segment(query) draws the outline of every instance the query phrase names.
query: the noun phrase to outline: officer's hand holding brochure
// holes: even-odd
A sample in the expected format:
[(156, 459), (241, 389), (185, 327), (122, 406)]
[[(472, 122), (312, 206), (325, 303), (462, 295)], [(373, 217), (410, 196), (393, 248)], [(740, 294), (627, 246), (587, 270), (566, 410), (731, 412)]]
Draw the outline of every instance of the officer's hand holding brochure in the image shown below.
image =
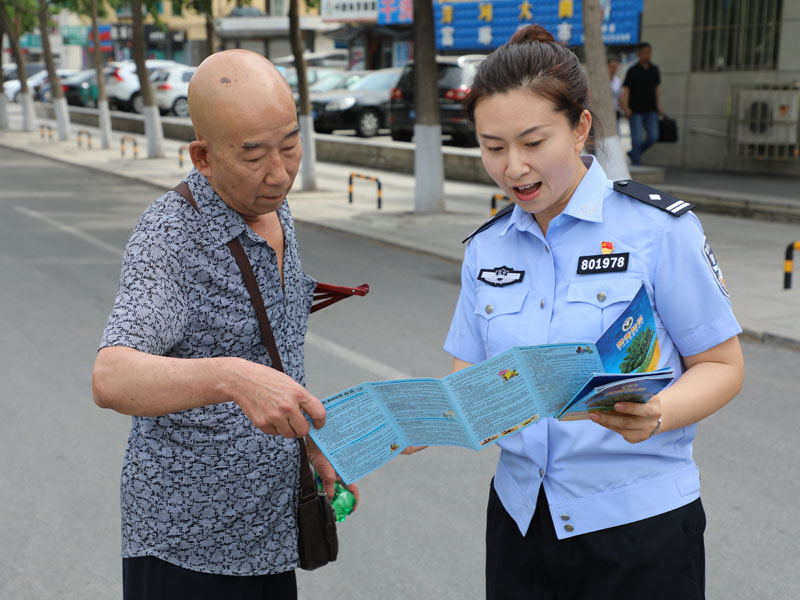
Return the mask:
[(439, 379), (411, 379), (364, 383), (321, 400), (327, 411), (326, 425), (318, 430), (311, 429), (311, 437), (346, 483), (356, 481), (384, 464), (409, 445), (445, 445), (479, 449), (546, 417), (564, 420), (587, 419), (590, 411), (612, 411), (616, 402), (646, 402), (670, 383), (674, 375), (672, 368), (656, 370), (660, 354), (652, 308), (643, 285), (621, 316), (610, 326), (596, 343), (565, 343), (514, 347), (494, 357)]

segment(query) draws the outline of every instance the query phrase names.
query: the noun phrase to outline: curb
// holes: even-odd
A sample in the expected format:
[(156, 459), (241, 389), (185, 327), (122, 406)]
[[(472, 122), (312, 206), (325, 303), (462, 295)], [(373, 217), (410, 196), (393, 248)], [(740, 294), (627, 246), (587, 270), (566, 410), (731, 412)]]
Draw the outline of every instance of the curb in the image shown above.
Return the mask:
[(0, 140), (0, 147), (21, 152), (41, 158), (65, 164), (94, 172), (111, 175), (133, 181), (153, 187), (163, 192), (167, 191), (164, 186), (152, 181), (141, 178), (132, 174), (114, 172), (95, 165), (70, 161), (64, 158), (39, 153), (31, 149), (12, 145)]
[(684, 201), (694, 203), (698, 212), (725, 215), (774, 222), (800, 223), (800, 204), (791, 204), (780, 198), (769, 198), (754, 200), (734, 194), (717, 193), (699, 188), (692, 188), (665, 183), (658, 187)]
[(800, 340), (796, 340), (767, 332), (759, 332), (744, 327), (739, 337), (752, 341), (764, 344), (779, 346), (793, 351), (800, 352)]

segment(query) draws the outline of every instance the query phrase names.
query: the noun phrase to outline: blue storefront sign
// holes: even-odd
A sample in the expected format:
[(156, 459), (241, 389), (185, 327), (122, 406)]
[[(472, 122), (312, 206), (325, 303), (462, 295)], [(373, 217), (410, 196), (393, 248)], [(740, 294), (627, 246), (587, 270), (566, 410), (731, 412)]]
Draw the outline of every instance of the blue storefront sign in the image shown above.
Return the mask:
[[(582, 0), (488, 0), (482, 1), (434, 0), (434, 15), (436, 27), (436, 44), (438, 50), (490, 50), (504, 44), (522, 25), (537, 24), (548, 30), (556, 40), (569, 46), (582, 46), (583, 42)], [(603, 16), (603, 36), (606, 45), (632, 45), (638, 43), (640, 19), (643, 8), (643, 0), (600, 0)], [(380, 6), (385, 2), (399, 2), (399, 0), (381, 0)]]

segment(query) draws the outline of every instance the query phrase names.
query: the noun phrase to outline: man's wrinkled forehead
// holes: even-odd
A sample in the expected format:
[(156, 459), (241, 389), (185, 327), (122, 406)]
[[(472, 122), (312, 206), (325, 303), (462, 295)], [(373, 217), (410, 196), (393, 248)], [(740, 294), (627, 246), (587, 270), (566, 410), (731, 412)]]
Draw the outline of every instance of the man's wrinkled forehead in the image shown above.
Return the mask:
[[(268, 149), (271, 144), (265, 140), (244, 140), (239, 146), (239, 151), (248, 152), (259, 150)], [(296, 126), (284, 135), (278, 138), (278, 146), (292, 141), (298, 137), (300, 130), (299, 126)]]

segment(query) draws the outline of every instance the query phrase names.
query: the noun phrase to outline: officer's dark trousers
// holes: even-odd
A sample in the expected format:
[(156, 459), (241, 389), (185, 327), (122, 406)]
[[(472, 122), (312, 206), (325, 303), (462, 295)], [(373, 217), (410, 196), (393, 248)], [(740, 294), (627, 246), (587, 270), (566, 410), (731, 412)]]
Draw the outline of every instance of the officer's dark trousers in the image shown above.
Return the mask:
[(542, 485), (537, 502), (536, 510), (526, 535), (522, 536), (516, 524), (504, 509), (492, 484), (488, 506), (486, 582), (487, 600), (699, 600), (704, 598), (705, 568), (703, 534), (705, 527), (705, 513), (699, 499), (683, 507), (642, 521), (561, 540), (557, 539)]
[(207, 574), (183, 568), (153, 557), (123, 558), (123, 600), (296, 600), (297, 596), (295, 573), (291, 571), (276, 575), (252, 576), (234, 576)]

